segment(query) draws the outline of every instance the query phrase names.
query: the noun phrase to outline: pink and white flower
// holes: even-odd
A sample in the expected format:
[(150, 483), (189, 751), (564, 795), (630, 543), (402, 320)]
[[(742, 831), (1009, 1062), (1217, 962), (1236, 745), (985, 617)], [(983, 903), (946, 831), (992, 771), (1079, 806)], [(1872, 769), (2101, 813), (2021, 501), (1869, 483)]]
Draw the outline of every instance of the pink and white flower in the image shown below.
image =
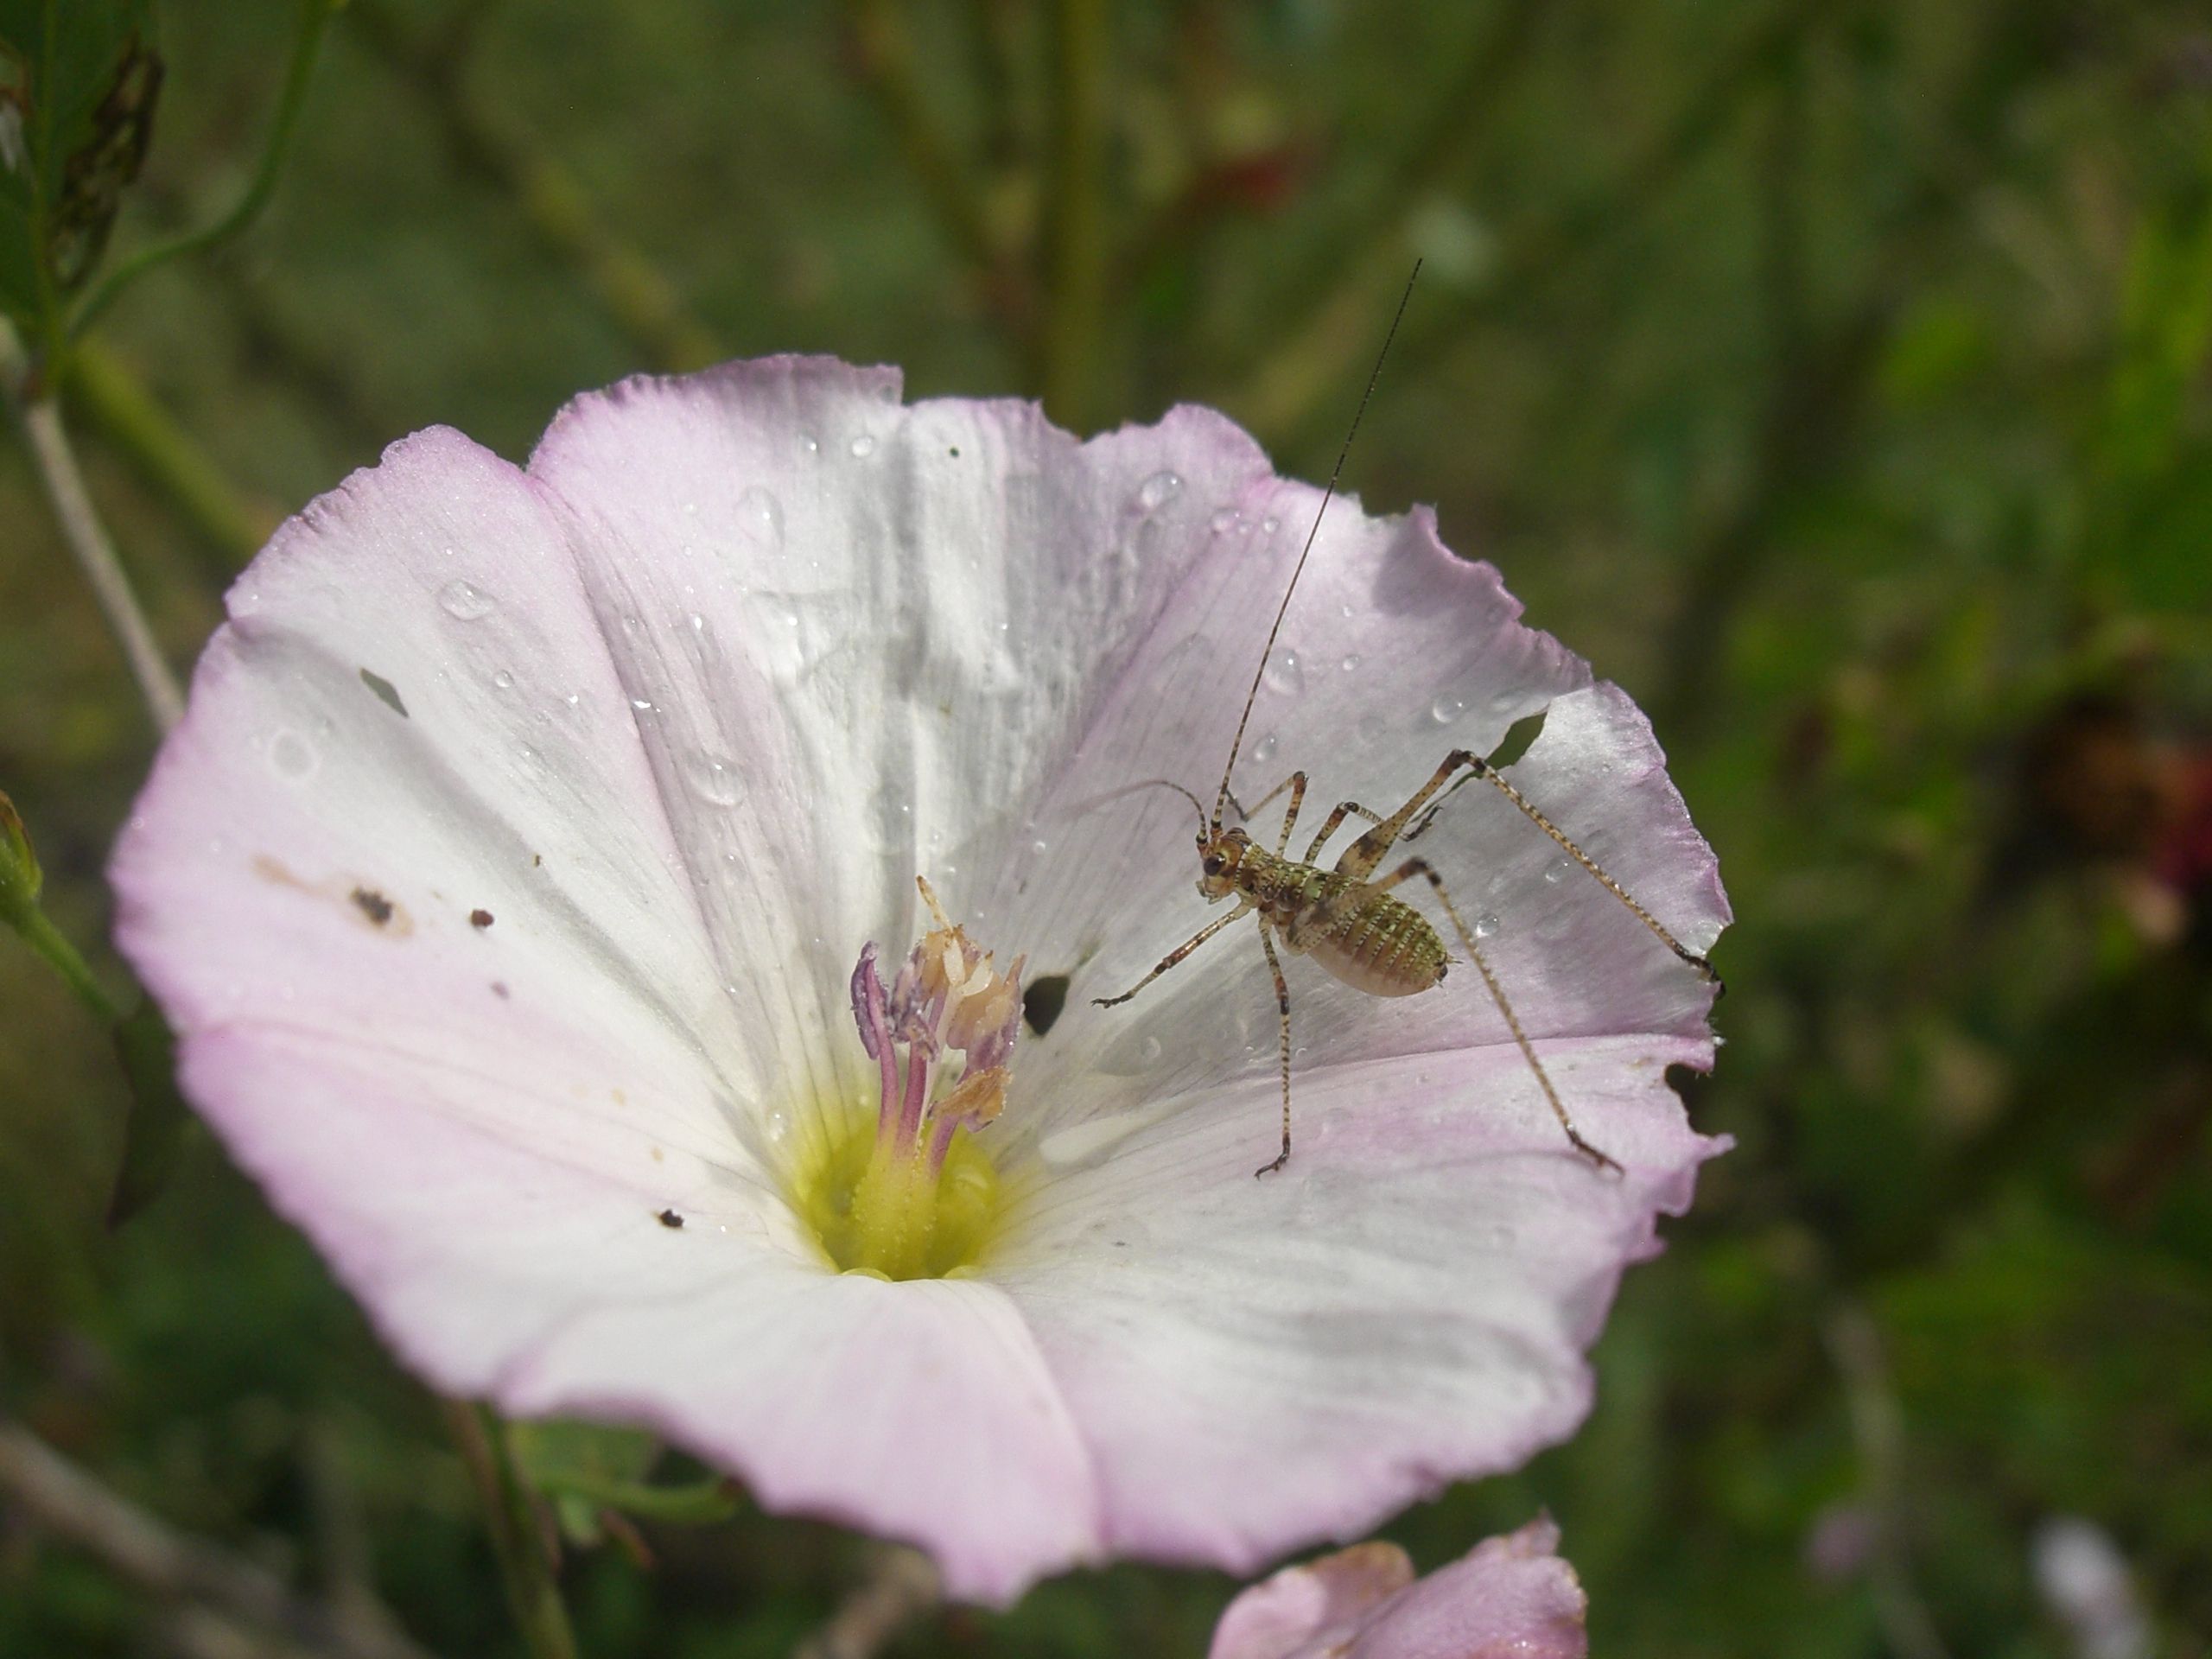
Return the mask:
[[(437, 1386), (506, 1409), (639, 1422), (744, 1478), (766, 1505), (837, 1518), (926, 1547), (959, 1597), (1001, 1601), (1051, 1570), (1119, 1554), (1249, 1570), (1306, 1541), (1350, 1537), (1453, 1479), (1511, 1466), (1573, 1430), (1590, 1400), (1585, 1361), (1624, 1265), (1647, 1254), (1717, 1144), (1690, 1131), (1664, 1071), (1711, 1064), (1707, 987), (1490, 791), (1462, 791), (1421, 845), (1452, 885), (1585, 1133), (1626, 1168), (1611, 1179), (1573, 1154), (1473, 976), (1389, 1002), (1292, 964), (1298, 1147), (1282, 1174), (1255, 1181), (1277, 1118), (1274, 996), (1257, 943), (1233, 931), (1125, 1008), (1095, 1010), (1199, 924), (1187, 803), (1140, 779), (1212, 787), (1274, 606), (1318, 502), (1224, 417), (1197, 408), (1079, 443), (1023, 402), (902, 401), (896, 372), (781, 358), (582, 397), (519, 468), (445, 429), (418, 433), (288, 524), (241, 578), (113, 861), (120, 942), (178, 1028), (183, 1087), (279, 1211), (308, 1233), (404, 1359)], [(1523, 626), (1495, 570), (1446, 553), (1427, 511), (1381, 520), (1332, 506), (1255, 708), (1237, 783), (1249, 799), (1301, 764), (1324, 800), (1397, 801), (1454, 745), (1485, 751), (1522, 715), (1548, 713), (1515, 779), (1694, 950), (1728, 918), (1717, 875), (1638, 711), (1554, 639)], [(1003, 1085), (909, 1198), (965, 1237), (929, 1260), (889, 1262), (832, 1236), (917, 1052), (932, 1101), (963, 1085), (945, 1006), (906, 1000), (893, 1067), (862, 1040), (874, 997), (855, 962), (898, 963), (918, 937), (976, 998), (1019, 957), (1027, 980), (1072, 975), (1066, 1014), (1042, 1037), (962, 1014)], [(957, 949), (917, 918), (920, 874), (965, 930)]]
[(1572, 1567), (1557, 1555), (1558, 1529), (1541, 1519), (1512, 1534), (1486, 1540), (1464, 1558), (1417, 1581), (1405, 1552), (1390, 1543), (1368, 1542), (1279, 1572), (1233, 1599), (1216, 1630), (1207, 1659), (1584, 1659), (1587, 1652), (1586, 1601)]

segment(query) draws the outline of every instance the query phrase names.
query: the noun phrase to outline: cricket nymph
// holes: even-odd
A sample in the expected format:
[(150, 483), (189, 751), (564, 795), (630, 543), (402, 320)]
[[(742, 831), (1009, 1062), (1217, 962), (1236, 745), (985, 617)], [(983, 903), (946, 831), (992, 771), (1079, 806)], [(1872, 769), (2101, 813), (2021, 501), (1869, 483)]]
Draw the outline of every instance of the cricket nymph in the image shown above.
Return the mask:
[(1210, 904), (1234, 895), (1258, 913), (1287, 952), (1309, 957), (1334, 977), (1367, 995), (1386, 997), (1405, 996), (1430, 989), (1442, 981), (1452, 961), (1434, 929), (1417, 910), (1363, 880), (1272, 854), (1257, 846), (1240, 827), (1201, 840), (1200, 893)]

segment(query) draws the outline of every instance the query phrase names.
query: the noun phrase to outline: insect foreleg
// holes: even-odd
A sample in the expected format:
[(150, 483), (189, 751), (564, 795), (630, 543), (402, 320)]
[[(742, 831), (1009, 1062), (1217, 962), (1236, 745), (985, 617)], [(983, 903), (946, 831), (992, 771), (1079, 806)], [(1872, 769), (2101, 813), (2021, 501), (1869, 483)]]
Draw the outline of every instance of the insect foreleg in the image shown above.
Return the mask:
[(1313, 863), (1325, 842), (1329, 840), (1348, 816), (1356, 816), (1370, 823), (1380, 823), (1382, 816), (1354, 801), (1338, 803), (1306, 850), (1302, 861), (1309, 865)]
[(1283, 854), (1301, 809), (1307, 782), (1307, 774), (1301, 770), (1294, 772), (1258, 799), (1249, 810), (1245, 809), (1232, 793), (1225, 797), (1243, 822), (1249, 823), (1278, 796), (1288, 790), (1291, 795), (1275, 849), (1279, 856)]
[(1464, 923), (1441, 880), (1424, 858), (1412, 858), (1373, 887), (1374, 893), (1384, 893), (1417, 874), (1426, 878), (1434, 890), (1467, 956), (1476, 968), (1522, 1056), (1531, 1070), (1571, 1145), (1598, 1166), (1624, 1174), (1621, 1164), (1585, 1140), (1562, 1103), (1496, 976)]
[(1116, 996), (1092, 999), (1095, 1006), (1111, 1007), (1128, 1001), (1160, 976), (1179, 964), (1214, 936), (1249, 912), (1252, 907), (1249, 903), (1241, 903), (1229, 913), (1210, 924), (1193, 937), (1173, 950), (1128, 990)]
[(1405, 833), (1409, 842), (1427, 830), (1442, 802), (1467, 781), (1477, 779), (1491, 784), (1521, 812), (1620, 901), (1675, 955), (1725, 992), (1725, 985), (1707, 958), (1688, 949), (1629, 893), (1487, 761), (1465, 751), (1455, 751), (1452, 759), (1469, 767), (1442, 794), (1414, 825)]
[(1276, 1159), (1255, 1172), (1255, 1179), (1267, 1173), (1279, 1171), (1288, 1160), (1291, 1141), (1290, 1074), (1291, 1055), (1291, 1029), (1287, 985), (1280, 963), (1270, 929), (1262, 918), (1261, 930), (1263, 946), (1273, 978), (1280, 1016), (1280, 1065), (1282, 1103), (1281, 1148)]

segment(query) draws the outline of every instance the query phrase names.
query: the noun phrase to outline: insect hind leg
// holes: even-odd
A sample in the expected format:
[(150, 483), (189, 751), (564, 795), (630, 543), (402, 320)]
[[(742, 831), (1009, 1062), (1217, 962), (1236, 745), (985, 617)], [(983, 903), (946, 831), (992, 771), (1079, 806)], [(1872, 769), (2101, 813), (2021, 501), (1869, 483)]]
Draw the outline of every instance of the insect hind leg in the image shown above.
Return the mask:
[[(1402, 839), (1409, 843), (1428, 830), (1445, 802), (1467, 782), (1479, 779), (1493, 785), (1515, 807), (1637, 917), (1676, 957), (1694, 969), (1716, 988), (1716, 998), (1726, 992), (1726, 983), (1706, 957), (1688, 949), (1637, 900), (1488, 761), (1465, 750), (1453, 752), (1440, 772), (1447, 772), (1458, 765), (1467, 768), (1449, 784), (1403, 832)], [(1417, 795), (1414, 805), (1427, 797)]]
[(1582, 1136), (1556, 1090), (1496, 975), (1465, 925), (1440, 876), (1424, 858), (1411, 858), (1374, 887), (1374, 892), (1386, 892), (1418, 874), (1431, 884), (1471, 962), (1474, 964), (1521, 1053), (1535, 1076), (1546, 1099), (1571, 1145), (1599, 1167), (1619, 1176), (1625, 1173), (1620, 1163)]
[(1291, 1033), (1288, 989), (1269, 928), (1263, 920), (1261, 929), (1262, 943), (1273, 979), (1280, 1019), (1280, 1066), (1282, 1109), (1281, 1152), (1274, 1160), (1254, 1172), (1255, 1179), (1280, 1171), (1287, 1162), (1291, 1151), (1291, 1099), (1290, 1091)]

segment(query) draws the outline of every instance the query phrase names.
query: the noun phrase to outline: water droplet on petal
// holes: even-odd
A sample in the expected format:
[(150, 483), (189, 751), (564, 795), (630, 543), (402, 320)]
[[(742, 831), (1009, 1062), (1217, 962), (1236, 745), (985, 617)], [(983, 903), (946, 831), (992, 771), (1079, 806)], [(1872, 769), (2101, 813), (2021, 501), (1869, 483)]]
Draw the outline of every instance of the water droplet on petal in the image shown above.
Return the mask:
[(701, 751), (690, 756), (684, 764), (687, 780), (694, 793), (705, 803), (719, 806), (732, 806), (743, 798), (744, 782), (734, 763), (721, 757)]
[(1269, 733), (1260, 738), (1251, 749), (1251, 758), (1255, 763), (1264, 764), (1272, 760), (1279, 745), (1276, 734)]
[(1496, 914), (1484, 914), (1477, 918), (1471, 925), (1472, 936), (1479, 941), (1495, 937), (1500, 930), (1500, 919)]
[(1263, 534), (1272, 537), (1280, 529), (1280, 519), (1271, 515), (1262, 519), (1261, 527)]
[(1276, 652), (1268, 663), (1265, 681), (1272, 690), (1294, 696), (1304, 688), (1304, 672), (1295, 652), (1286, 648)]
[(1040, 855), (1046, 854), (1049, 849), (1049, 844), (1045, 839), (1033, 840), (1031, 849), (1033, 854)]
[(1448, 725), (1455, 721), (1465, 712), (1466, 705), (1463, 699), (1446, 694), (1437, 697), (1431, 704), (1430, 711), (1433, 721), (1440, 725)]
[(1342, 671), (1348, 673), (1355, 671), (1359, 666), (1362, 659), (1357, 653), (1349, 653), (1342, 658), (1339, 665)]
[(320, 761), (314, 748), (306, 737), (297, 732), (288, 729), (277, 732), (271, 740), (269, 753), (271, 765), (281, 775), (294, 779), (305, 778), (316, 770)]
[(1243, 516), (1239, 511), (1232, 507), (1223, 507), (1213, 513), (1210, 521), (1211, 531), (1216, 535), (1227, 534), (1239, 528), (1243, 522)]
[(1137, 498), (1139, 505), (1147, 512), (1157, 511), (1180, 493), (1184, 482), (1180, 476), (1171, 470), (1161, 470), (1145, 479), (1140, 486)]
[(1563, 855), (1548, 866), (1543, 873), (1543, 880), (1548, 884), (1558, 885), (1573, 868), (1573, 861)]
[(495, 601), (487, 594), (466, 580), (455, 579), (443, 585), (438, 594), (438, 602), (448, 613), (459, 620), (474, 621), (488, 615), (495, 607)]
[(770, 1111), (766, 1122), (767, 1137), (772, 1144), (780, 1145), (788, 1139), (792, 1127), (790, 1115), (783, 1109), (779, 1109)]
[(780, 550), (785, 543), (784, 509), (777, 497), (765, 487), (756, 485), (745, 488), (737, 500), (737, 517), (740, 528), (751, 539), (769, 551)]
[(512, 689), (515, 683), (513, 675), (508, 671), (502, 669), (496, 671), (493, 677), (493, 683), (496, 688), (504, 690)]
[(1155, 1036), (1147, 1036), (1143, 1040), (1139, 1052), (1139, 1058), (1142, 1064), (1149, 1065), (1160, 1060), (1164, 1051), (1162, 1042)]
[(650, 698), (633, 697), (629, 700), (632, 709), (643, 713), (654, 711), (656, 706)]
[(872, 435), (862, 433), (853, 437), (849, 446), (850, 453), (855, 458), (865, 458), (872, 454), (876, 446), (876, 442)]

